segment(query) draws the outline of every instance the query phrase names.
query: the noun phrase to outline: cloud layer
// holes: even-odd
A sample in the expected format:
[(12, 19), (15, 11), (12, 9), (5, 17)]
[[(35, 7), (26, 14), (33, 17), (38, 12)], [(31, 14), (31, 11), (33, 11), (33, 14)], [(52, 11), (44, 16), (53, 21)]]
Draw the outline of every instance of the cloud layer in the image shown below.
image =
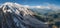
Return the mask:
[(57, 10), (55, 9), (60, 9), (60, 6), (58, 6), (54, 4), (49, 4), (45, 6), (43, 6), (45, 5), (35, 6), (24, 5), (24, 7), (31, 8), (35, 8), (46, 9), (52, 9)]

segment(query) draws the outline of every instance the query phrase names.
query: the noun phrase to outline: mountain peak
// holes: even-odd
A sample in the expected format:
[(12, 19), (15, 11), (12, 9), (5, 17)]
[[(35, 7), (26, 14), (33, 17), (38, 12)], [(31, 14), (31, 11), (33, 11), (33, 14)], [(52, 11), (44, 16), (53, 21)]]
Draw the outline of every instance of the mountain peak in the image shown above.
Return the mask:
[(9, 2), (7, 2), (1, 5), (3, 5), (14, 6), (18, 6), (22, 7), (23, 6), (17, 3)]
[[(16, 3), (6, 2), (8, 3), (4, 3), (0, 8), (0, 16), (1, 20), (0, 20), (2, 23), (0, 26), (2, 26), (2, 28), (8, 28), (6, 27), (11, 28), (31, 28), (36, 27), (37, 28), (41, 28), (43, 25), (45, 28), (46, 25), (42, 22), (40, 21), (36, 18), (35, 17), (34, 15), (33, 17), (34, 13), (32, 11), (25, 7), (22, 7), (20, 4)], [(38, 25), (37, 26), (37, 24), (38, 24)], [(31, 26), (31, 27), (30, 27), (30, 26)], [(40, 27), (40, 26), (41, 26), (41, 27)]]
[(11, 2), (7, 2), (5, 3), (4, 4), (4, 5), (15, 4)]
[[(3, 4), (0, 8), (2, 8), (2, 9), (4, 13), (8, 12), (12, 12), (13, 13), (14, 11), (15, 14), (19, 14), (21, 10), (22, 12), (23, 10), (24, 14), (30, 14), (31, 13), (32, 15), (32, 12), (25, 7), (24, 7), (21, 5), (17, 3), (7, 2)], [(29, 11), (30, 11), (30, 12), (29, 13)]]

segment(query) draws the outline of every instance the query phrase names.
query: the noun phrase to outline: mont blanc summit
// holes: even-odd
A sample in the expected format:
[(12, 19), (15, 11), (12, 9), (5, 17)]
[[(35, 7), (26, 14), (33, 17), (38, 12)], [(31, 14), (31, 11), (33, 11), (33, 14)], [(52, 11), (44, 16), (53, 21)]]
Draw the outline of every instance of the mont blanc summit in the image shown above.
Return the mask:
[(24, 7), (24, 6), (17, 3), (14, 3), (9, 2), (2, 4), (0, 7), (0, 28), (48, 28), (46, 26), (48, 25), (46, 25), (41, 21), (40, 21), (34, 16), (32, 16), (36, 14), (30, 10), (29, 9), (29, 8)]

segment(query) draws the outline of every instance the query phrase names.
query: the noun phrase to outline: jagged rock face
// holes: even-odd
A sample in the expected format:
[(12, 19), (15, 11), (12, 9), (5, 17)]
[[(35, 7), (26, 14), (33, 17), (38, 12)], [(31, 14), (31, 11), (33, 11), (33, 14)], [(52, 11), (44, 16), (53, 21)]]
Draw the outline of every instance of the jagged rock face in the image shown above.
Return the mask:
[(42, 22), (38, 20), (33, 16), (34, 14), (32, 11), (27, 8), (24, 7), (19, 5), (20, 4), (10, 3), (7, 3), (3, 4), (0, 8), (0, 28), (47, 28), (47, 25), (46, 25)]

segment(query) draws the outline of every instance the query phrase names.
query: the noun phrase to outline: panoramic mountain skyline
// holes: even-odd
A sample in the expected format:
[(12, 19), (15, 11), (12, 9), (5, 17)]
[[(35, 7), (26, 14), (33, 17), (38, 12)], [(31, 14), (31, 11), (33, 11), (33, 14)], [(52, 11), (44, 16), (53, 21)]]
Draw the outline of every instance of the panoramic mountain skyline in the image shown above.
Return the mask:
[(1, 17), (0, 22), (0, 28), (56, 28), (54, 27), (60, 28), (60, 19), (59, 21), (60, 17), (60, 0), (0, 0), (0, 19)]
[(60, 3), (59, 5), (60, 1), (59, 3), (60, 0), (0, 0), (0, 5), (7, 2), (11, 2), (20, 4), (25, 6), (26, 7), (31, 8), (35, 8), (46, 9), (44, 8), (51, 9), (60, 9), (59, 6), (60, 8)]

